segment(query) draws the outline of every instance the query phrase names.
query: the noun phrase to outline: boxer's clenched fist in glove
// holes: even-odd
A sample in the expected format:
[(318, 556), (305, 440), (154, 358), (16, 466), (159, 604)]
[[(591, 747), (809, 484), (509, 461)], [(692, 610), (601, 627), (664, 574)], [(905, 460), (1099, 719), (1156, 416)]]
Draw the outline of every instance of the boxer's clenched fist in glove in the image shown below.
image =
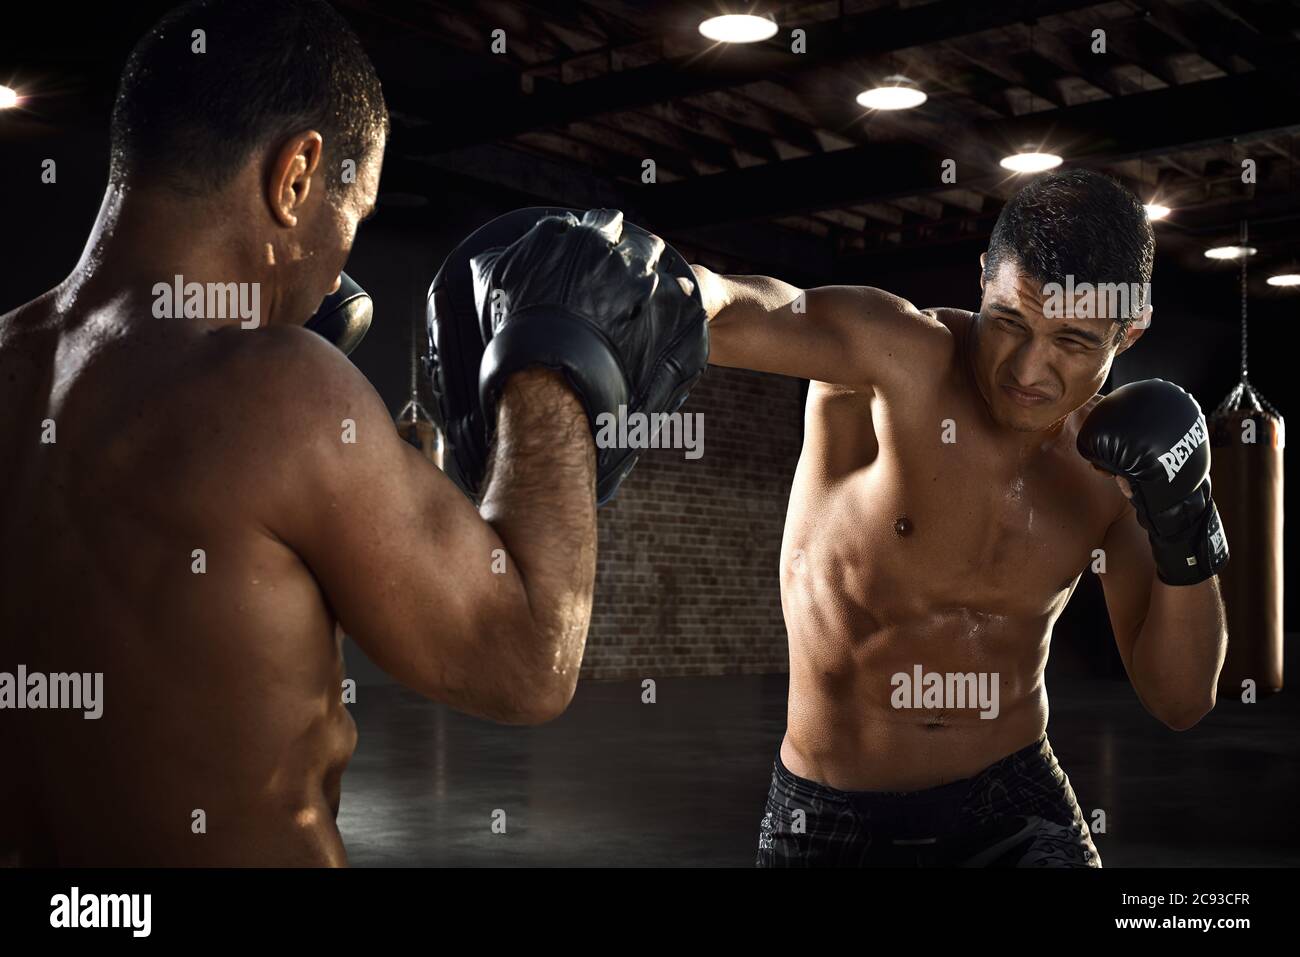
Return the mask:
[[(433, 284), (430, 324), (436, 375), (435, 382), (456, 466), (472, 495), (480, 492), (498, 396), (510, 374), (534, 365), (560, 370), (582, 401), (594, 433), (599, 432), (598, 416), (641, 413), (651, 416), (677, 409), (707, 366), (708, 324), (690, 266), (658, 237), (626, 222), (617, 210), (589, 210), (580, 219), (568, 210), (530, 209), (508, 214), (479, 229), (454, 252)], [(636, 462), (636, 448), (597, 448), (597, 499), (604, 504)], [(466, 335), (466, 308), (472, 308), (477, 335)], [(472, 397), (464, 387), (473, 374), (478, 393)], [(448, 354), (454, 340), (456, 355)]]
[(1097, 404), (1080, 429), (1076, 445), (1081, 455), (1102, 470), (1126, 478), (1139, 523), (1147, 530), (1160, 580), (1169, 585), (1192, 585), (1212, 577), (1228, 560), (1227, 542), (1210, 491), (1210, 453), (1205, 419), (1196, 400), (1176, 384), (1155, 378), (1121, 386)]

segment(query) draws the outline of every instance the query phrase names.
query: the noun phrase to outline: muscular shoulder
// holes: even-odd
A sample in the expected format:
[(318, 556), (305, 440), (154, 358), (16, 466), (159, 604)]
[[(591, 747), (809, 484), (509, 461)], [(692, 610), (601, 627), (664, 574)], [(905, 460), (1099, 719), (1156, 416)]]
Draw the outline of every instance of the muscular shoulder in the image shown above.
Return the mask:
[(913, 387), (938, 375), (950, 360), (954, 335), (946, 313), (941, 317), (936, 310), (920, 310), (904, 298), (874, 287), (848, 286), (829, 286), (809, 291), (809, 310), (827, 318), (843, 331), (841, 345), (856, 381), (871, 386), (873, 391)]
[(191, 397), (196, 415), (205, 415), (200, 430), (204, 443), (198, 454), (218, 473), (224, 473), (229, 481), (257, 486), (259, 496), (292, 478), (306, 487), (331, 478), (323, 473), (345, 471), (348, 458), (342, 451), (362, 447), (383, 428), (391, 428), (386, 408), (368, 381), (337, 349), (315, 334), (298, 327), (273, 327), (249, 333), (232, 328), (213, 335), (194, 362), (195, 371)]
[(885, 389), (903, 390), (907, 395), (915, 396), (929, 384), (938, 384), (951, 370), (957, 342), (965, 333), (970, 314), (957, 309), (935, 308), (919, 309), (906, 300), (891, 296), (896, 313), (885, 327), (887, 351), (878, 375), (879, 384)]
[(57, 334), (52, 307), (53, 292), (51, 291), (0, 316), (0, 351), (10, 352), (30, 345), (34, 339), (43, 339)]
[(971, 311), (947, 307), (933, 307), (921, 310), (920, 314), (941, 324), (954, 335), (964, 334), (969, 327), (973, 315)]
[(242, 414), (267, 427), (293, 434), (321, 416), (335, 417), (350, 412), (368, 411), (371, 401), (377, 398), (372, 387), (346, 357), (321, 337), (302, 328), (277, 326), (248, 333), (233, 329), (217, 334), (206, 356), (208, 384)]

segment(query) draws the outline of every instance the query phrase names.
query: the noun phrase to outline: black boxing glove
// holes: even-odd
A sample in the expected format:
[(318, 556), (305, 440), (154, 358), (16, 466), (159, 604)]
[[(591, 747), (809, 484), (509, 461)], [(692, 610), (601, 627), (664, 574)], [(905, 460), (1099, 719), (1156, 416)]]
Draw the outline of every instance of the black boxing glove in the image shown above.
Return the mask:
[[(531, 208), (507, 214), (478, 229), (448, 257), (430, 289), (429, 316), (431, 372), (448, 441), (448, 471), (474, 499), (481, 491), (499, 395), (509, 374), (534, 365), (561, 370), (582, 401), (594, 434), (598, 434), (602, 414), (645, 412), (655, 426), (654, 413), (676, 411), (707, 366), (707, 320), (690, 265), (659, 238), (623, 220), (618, 211), (598, 210), (579, 215), (561, 208)], [(639, 449), (597, 446), (597, 499), (605, 505), (635, 464)]]
[(373, 303), (371, 297), (347, 273), (339, 273), (340, 285), (339, 290), (325, 297), (317, 311), (305, 324), (305, 328), (314, 331), (331, 342), (345, 354), (350, 354), (365, 336), (371, 324), (373, 313)]
[(1077, 449), (1083, 457), (1102, 470), (1127, 478), (1138, 520), (1147, 531), (1160, 581), (1170, 585), (1192, 585), (1214, 576), (1229, 558), (1226, 537), (1210, 493), (1210, 453), (1205, 419), (1196, 400), (1179, 386), (1157, 378), (1123, 385), (1099, 402), (1088, 416), (1077, 436)]

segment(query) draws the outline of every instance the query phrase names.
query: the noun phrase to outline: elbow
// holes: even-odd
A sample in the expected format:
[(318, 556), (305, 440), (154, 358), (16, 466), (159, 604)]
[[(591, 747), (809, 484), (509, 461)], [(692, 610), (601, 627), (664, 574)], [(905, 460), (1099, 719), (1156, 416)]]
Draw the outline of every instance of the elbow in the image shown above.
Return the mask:
[(1166, 710), (1158, 716), (1163, 723), (1173, 731), (1184, 731), (1189, 730), (1195, 726), (1207, 715), (1213, 710), (1215, 703), (1214, 696), (1212, 693), (1208, 701), (1192, 707), (1183, 706), (1179, 708)]
[(556, 676), (551, 683), (552, 687), (544, 694), (537, 696), (530, 713), (530, 725), (541, 725), (554, 720), (563, 714), (571, 703), (576, 693), (577, 676), (576, 671), (571, 680), (564, 676)]
[(554, 720), (565, 712), (575, 696), (590, 615), (590, 591), (585, 600), (552, 611), (552, 603), (547, 603), (540, 617), (528, 604), (521, 603), (510, 613), (499, 613), (481, 624), (481, 638), (477, 641), (476, 670), (481, 669), (482, 716), (499, 723), (521, 726), (542, 725)]
[(528, 637), (522, 641), (514, 640), (512, 659), (514, 713), (513, 723), (533, 726), (549, 723), (562, 715), (572, 702), (576, 692), (590, 619), (590, 584), (585, 598), (561, 606), (560, 613), (549, 615), (540, 620), (535, 618), (517, 632)]
[[(497, 721), (513, 725), (532, 726), (545, 724), (557, 718), (565, 712), (575, 696), (581, 660), (565, 661), (558, 651), (566, 642), (564, 637), (535, 627), (516, 630), (511, 650), (505, 652), (504, 659), (511, 662), (511, 666), (503, 670), (510, 678), (500, 682)], [(521, 642), (516, 637), (521, 634), (529, 636)]]
[(1197, 715), (1185, 715), (1166, 717), (1161, 719), (1164, 724), (1171, 730), (1180, 732), (1189, 730), (1199, 723), (1204, 714)]
[(503, 723), (520, 726), (539, 726), (553, 721), (566, 711), (576, 692), (577, 677), (576, 670), (572, 676), (556, 674), (545, 675), (538, 673), (522, 676), (518, 690), (503, 706), (497, 720)]

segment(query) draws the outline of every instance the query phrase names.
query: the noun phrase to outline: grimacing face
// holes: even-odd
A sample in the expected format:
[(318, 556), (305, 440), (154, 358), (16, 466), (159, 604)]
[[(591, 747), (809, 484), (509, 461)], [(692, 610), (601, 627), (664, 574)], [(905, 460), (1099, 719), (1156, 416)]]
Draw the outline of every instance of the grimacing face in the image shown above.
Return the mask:
[(1017, 432), (1035, 432), (1051, 428), (1092, 398), (1103, 385), (1115, 356), (1129, 347), (1142, 333), (1138, 322), (1118, 348), (1113, 344), (1117, 328), (1113, 317), (1044, 316), (1046, 296), (1042, 283), (1023, 274), (1017, 262), (1007, 261), (986, 281), (981, 274), (982, 307), (974, 322), (969, 357), (974, 379), (996, 424)]

